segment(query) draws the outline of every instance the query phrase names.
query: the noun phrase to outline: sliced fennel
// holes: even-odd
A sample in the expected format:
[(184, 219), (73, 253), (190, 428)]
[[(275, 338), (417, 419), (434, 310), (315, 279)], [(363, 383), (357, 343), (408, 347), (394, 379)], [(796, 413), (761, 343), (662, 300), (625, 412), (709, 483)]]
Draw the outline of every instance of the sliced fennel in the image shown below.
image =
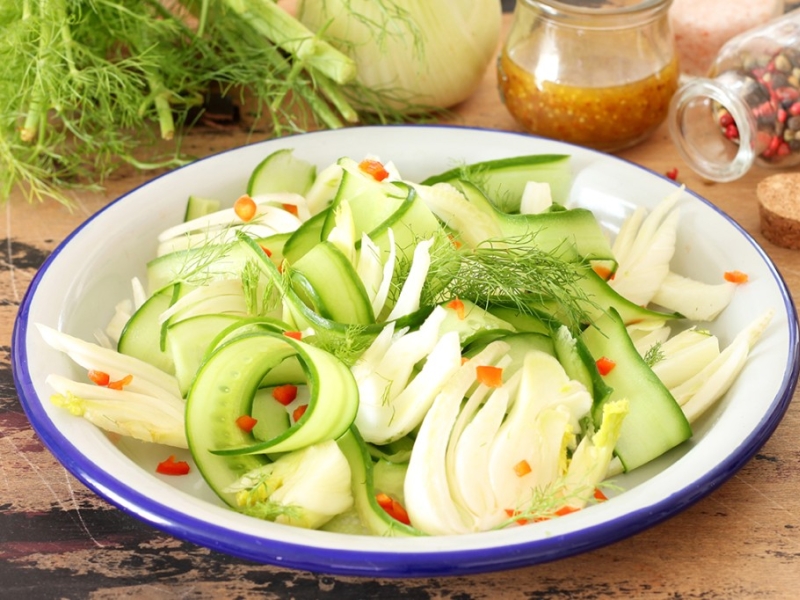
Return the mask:
[(709, 284), (695, 280), (670, 272), (666, 276), (652, 298), (654, 303), (670, 310), (674, 310), (694, 321), (713, 321), (730, 302), (736, 289), (736, 284), (729, 282), (724, 282), (717, 284)]
[(741, 370), (753, 346), (762, 335), (772, 319), (775, 311), (769, 310), (758, 317), (735, 337), (733, 341), (710, 363), (694, 376), (671, 390), (690, 423), (697, 419), (724, 394), (733, 383)]
[(638, 207), (631, 216), (624, 222), (612, 247), (614, 255), (618, 262), (618, 268), (609, 283), (616, 291), (634, 303), (644, 305), (649, 303), (669, 271), (669, 265), (674, 253), (680, 209), (675, 207), (682, 193), (682, 189), (675, 192), (660, 202), (653, 211), (645, 216), (645, 209)]
[[(388, 324), (352, 368), (359, 390), (359, 407), (355, 423), (366, 442), (385, 445), (406, 435), (419, 425), (437, 393), (461, 364), (461, 349), (456, 332), (440, 335), (439, 328), (445, 317), (445, 310), (438, 306), (417, 331), (394, 333), (394, 323)], [(415, 373), (415, 366), (424, 360), (422, 368)]]
[(246, 473), (224, 491), (235, 494), (237, 504), (244, 513), (286, 524), (313, 529), (319, 528), (335, 516), (349, 509), (354, 504), (350, 483), (350, 468), (346, 458), (333, 440), (312, 445), (283, 455), (275, 461)]
[[(407, 472), (404, 493), (412, 524), (430, 534), (454, 534), (491, 529), (505, 523), (511, 514), (526, 514), (526, 508), (538, 493), (559, 488), (558, 483), (567, 475), (570, 462), (566, 450), (575, 448), (579, 420), (588, 414), (592, 404), (591, 396), (580, 384), (569, 379), (556, 359), (542, 352), (532, 351), (526, 357), (522, 369), (495, 390), (481, 384), (474, 387), (478, 379), (478, 368), (487, 365), (502, 367), (507, 346), (501, 341), (492, 343), (464, 364), (436, 398), (418, 433)], [(593, 493), (596, 485), (605, 476), (616, 438), (597, 438), (603, 451), (582, 460), (585, 464), (573, 473), (572, 485), (577, 485), (577, 472), (591, 472), (591, 480), (581, 483)], [(466, 394), (469, 398), (463, 405), (461, 400)], [(531, 519), (542, 515), (529, 514)], [(619, 427), (608, 425), (616, 432)]]
[(85, 369), (106, 373), (112, 381), (131, 375), (131, 381), (125, 386), (128, 391), (141, 393), (162, 398), (166, 401), (182, 397), (175, 378), (144, 361), (82, 340), (41, 324), (36, 325), (43, 339), (53, 348), (64, 352), (74, 361)]
[(162, 444), (173, 447), (188, 448), (185, 430), (184, 414), (185, 404), (179, 397), (165, 398), (131, 391), (111, 389), (92, 384), (76, 382), (52, 373), (45, 382), (58, 393), (50, 398), (54, 405), (65, 408), (74, 415), (82, 417), (103, 430), (147, 442)]
[[(530, 501), (533, 491), (551, 486), (565, 474), (567, 463), (566, 448), (575, 446), (575, 437), (580, 429), (578, 422), (590, 412), (593, 398), (581, 384), (570, 379), (555, 358), (542, 352), (531, 352), (525, 357), (519, 391), (508, 415), (492, 445), (490, 459), (490, 484), (500, 508), (515, 508)], [(522, 460), (531, 471), (521, 476), (516, 467)]]
[(414, 250), (410, 272), (400, 291), (399, 297), (386, 320), (391, 321), (413, 313), (420, 308), (421, 294), (430, 265), (430, 249), (433, 244), (433, 239), (419, 242)]

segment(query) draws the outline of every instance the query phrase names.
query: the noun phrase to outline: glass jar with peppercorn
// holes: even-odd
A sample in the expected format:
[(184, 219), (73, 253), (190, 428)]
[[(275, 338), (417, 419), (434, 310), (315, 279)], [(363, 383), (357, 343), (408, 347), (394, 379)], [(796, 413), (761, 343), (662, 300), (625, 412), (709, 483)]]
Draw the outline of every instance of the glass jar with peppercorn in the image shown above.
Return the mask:
[(517, 0), (512, 24), (498, 61), (498, 83), (501, 97), (510, 113), (525, 130), (535, 134), (609, 152), (617, 151), (643, 141), (666, 119), (670, 99), (678, 87), (679, 70), (668, 11), (672, 0)]
[(668, 120), (671, 136), (683, 158), (692, 169), (708, 180), (722, 182), (738, 179), (754, 165), (781, 168), (800, 164), (800, 8), (733, 38), (722, 47), (707, 77), (688, 80), (673, 97)]

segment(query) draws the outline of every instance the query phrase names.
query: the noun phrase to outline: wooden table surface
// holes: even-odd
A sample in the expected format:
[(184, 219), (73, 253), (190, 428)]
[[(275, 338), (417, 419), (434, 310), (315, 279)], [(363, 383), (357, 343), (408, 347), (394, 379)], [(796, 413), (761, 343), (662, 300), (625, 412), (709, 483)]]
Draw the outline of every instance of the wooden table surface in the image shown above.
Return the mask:
[[(50, 252), (82, 221), (120, 194), (153, 176), (133, 173), (114, 178), (103, 193), (74, 193), (75, 207), (71, 212), (54, 202), (29, 206), (17, 195), (1, 207), (5, 212), (2, 269), (0, 276), (0, 334), (5, 352), (0, 367), (0, 598), (294, 598), (298, 599), (447, 598), (462, 600), (490, 598), (586, 599), (609, 598), (797, 598), (800, 588), (800, 405), (793, 403), (773, 436), (743, 469), (711, 495), (670, 520), (630, 538), (595, 551), (551, 563), (497, 573), (463, 577), (396, 580), (327, 576), (261, 565), (223, 555), (164, 534), (113, 507), (83, 486), (43, 447), (27, 420), (14, 388), (9, 357), (12, 329), (17, 309), (34, 274)], [(680, 181), (721, 208), (753, 235), (777, 265), (795, 298), (800, 298), (800, 252), (779, 248), (766, 241), (761, 234), (754, 187), (769, 172), (755, 168), (739, 181), (725, 184), (705, 184), (680, 160), (663, 126), (648, 141), (618, 155), (662, 174), (677, 167)], [(493, 68), (488, 69), (481, 89), (458, 109), (452, 123), (506, 130), (519, 130), (497, 98)], [(203, 155), (249, 142), (245, 132), (238, 130), (197, 129), (186, 142), (188, 151)]]

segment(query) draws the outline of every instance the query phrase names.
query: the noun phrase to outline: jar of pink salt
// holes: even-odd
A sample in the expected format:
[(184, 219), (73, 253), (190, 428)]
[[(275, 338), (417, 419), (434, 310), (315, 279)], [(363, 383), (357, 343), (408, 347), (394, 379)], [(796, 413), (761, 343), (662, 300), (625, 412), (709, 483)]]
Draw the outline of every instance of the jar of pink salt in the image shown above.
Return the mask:
[(758, 26), (783, 13), (784, 9), (784, 0), (674, 0), (670, 9), (670, 19), (675, 38), (677, 52), (682, 74), (692, 76), (706, 76), (709, 70), (723, 44), (740, 33)]

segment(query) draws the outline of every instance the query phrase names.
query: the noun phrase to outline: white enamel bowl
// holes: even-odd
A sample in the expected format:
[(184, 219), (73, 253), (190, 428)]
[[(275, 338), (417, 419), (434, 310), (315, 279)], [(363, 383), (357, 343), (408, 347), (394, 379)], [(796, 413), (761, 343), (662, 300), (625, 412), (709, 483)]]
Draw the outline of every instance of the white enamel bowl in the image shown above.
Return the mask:
[(247, 146), (206, 158), (158, 178), (125, 195), (90, 218), (56, 249), (35, 277), (20, 308), (13, 336), (13, 365), (18, 393), (33, 427), (50, 450), (74, 475), (110, 503), (177, 537), (243, 558), (304, 570), (352, 575), (400, 577), (464, 574), (504, 569), (553, 560), (597, 548), (634, 534), (678, 513), (722, 484), (748, 461), (773, 432), (790, 402), (798, 377), (798, 328), (795, 308), (783, 280), (768, 257), (750, 236), (718, 209), (689, 191), (684, 195), (678, 245), (673, 271), (715, 283), (723, 271), (739, 269), (751, 277), (717, 321), (710, 326), (724, 347), (750, 321), (771, 307), (774, 317), (730, 392), (696, 426), (692, 440), (638, 470), (615, 480), (626, 491), (607, 501), (562, 518), (508, 530), (461, 536), (391, 539), (302, 530), (249, 518), (224, 507), (195, 472), (183, 478), (156, 475), (155, 464), (166, 457), (166, 449), (127, 441), (114, 441), (85, 421), (51, 405), (44, 381), (49, 372), (77, 375), (70, 361), (45, 345), (32, 324), (39, 322), (90, 340), (95, 329), (106, 325), (116, 303), (128, 293), (131, 277), (144, 275), (145, 262), (155, 254), (157, 232), (182, 220), (188, 195), (193, 194), (231, 202), (243, 192), (250, 172), (268, 154), (280, 148), (293, 148), (296, 155), (322, 167), (345, 155), (359, 160), (369, 153), (394, 162), (405, 177), (414, 181), (463, 163), (534, 153), (570, 153), (575, 177), (569, 204), (590, 208), (612, 233), (637, 204), (651, 207), (676, 188), (673, 181), (615, 157), (526, 135), (456, 127), (401, 126), (356, 128), (299, 135)]

